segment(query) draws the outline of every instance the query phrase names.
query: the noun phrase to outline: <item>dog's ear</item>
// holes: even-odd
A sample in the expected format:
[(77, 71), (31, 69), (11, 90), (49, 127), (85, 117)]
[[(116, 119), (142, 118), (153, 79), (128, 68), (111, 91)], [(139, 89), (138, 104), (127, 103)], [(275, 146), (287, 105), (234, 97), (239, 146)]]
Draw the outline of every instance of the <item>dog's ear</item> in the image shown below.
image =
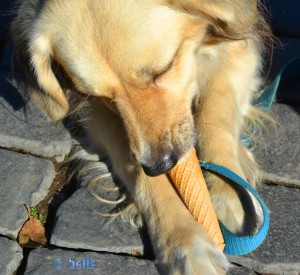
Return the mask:
[(52, 48), (51, 43), (49, 38), (41, 36), (32, 39), (29, 43), (29, 59), (30, 65), (36, 77), (37, 85), (31, 85), (29, 88), (29, 96), (37, 105), (41, 107), (50, 119), (56, 121), (61, 119), (65, 117), (69, 109), (69, 105), (66, 97), (52, 69)]
[(169, 4), (193, 14), (203, 13), (215, 19), (220, 20), (226, 24), (227, 24), (228, 28), (236, 30), (241, 30), (249, 28), (255, 21), (257, 16), (257, 0), (167, 0), (168, 4)]

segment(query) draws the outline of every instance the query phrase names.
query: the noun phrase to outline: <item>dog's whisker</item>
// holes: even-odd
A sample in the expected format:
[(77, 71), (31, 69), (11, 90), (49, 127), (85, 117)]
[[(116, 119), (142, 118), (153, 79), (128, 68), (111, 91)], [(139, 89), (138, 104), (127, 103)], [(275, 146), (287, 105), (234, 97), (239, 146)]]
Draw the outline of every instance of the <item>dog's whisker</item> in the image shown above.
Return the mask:
[[(106, 184), (100, 181), (103, 179), (108, 177), (103, 177), (101, 174), (100, 176), (96, 176), (91, 179), (88, 184), (88, 186), (92, 186), (103, 190), (105, 191), (112, 192), (120, 191), (120, 188), (118, 186), (110, 187), (104, 185)], [(116, 184), (112, 183), (110, 184), (114, 185)], [(111, 175), (108, 176), (111, 178)]]
[(122, 194), (122, 195), (119, 199), (113, 200), (106, 199), (95, 193), (95, 191), (88, 185), (87, 184), (87, 189), (91, 195), (92, 195), (98, 200), (104, 203), (112, 205), (117, 205), (125, 201), (127, 197), (126, 194)]

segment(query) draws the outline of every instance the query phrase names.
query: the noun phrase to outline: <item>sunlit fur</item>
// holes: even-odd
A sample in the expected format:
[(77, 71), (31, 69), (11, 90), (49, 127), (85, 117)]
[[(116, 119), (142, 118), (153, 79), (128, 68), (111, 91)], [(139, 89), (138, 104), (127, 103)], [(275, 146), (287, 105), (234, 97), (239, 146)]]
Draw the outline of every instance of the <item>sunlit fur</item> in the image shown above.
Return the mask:
[[(254, 0), (182, 0), (178, 1), (166, 0), (80, 0), (22, 0), (19, 4), (12, 27), (12, 36), (15, 47), (15, 62), (27, 88), (29, 97), (44, 110), (50, 119), (59, 120), (70, 114), (82, 124), (91, 150), (99, 156), (110, 160), (115, 177), (119, 179), (133, 203), (122, 213), (134, 222), (136, 216), (144, 217), (162, 274), (223, 274), (229, 266), (225, 256), (211, 241), (202, 228), (190, 215), (165, 174), (154, 177), (145, 175), (142, 165), (154, 166), (171, 149), (179, 159), (194, 145), (201, 160), (212, 162), (228, 167), (255, 186), (259, 177), (259, 169), (250, 150), (240, 142), (240, 134), (249, 135), (249, 124), (259, 121), (260, 111), (250, 106), (253, 96), (263, 85), (260, 75), (264, 40), (268, 33), (268, 28), (259, 12), (260, 3)], [(241, 234), (254, 233), (261, 220), (261, 211), (255, 200), (248, 193), (242, 194), (215, 174), (206, 173), (205, 177), (218, 218), (232, 231)], [(84, 172), (98, 171), (88, 187), (91, 191), (104, 180), (99, 159), (82, 152), (77, 154), (84, 164), (76, 167), (79, 176)], [(102, 202), (111, 203), (98, 196)], [(126, 200), (123, 196), (118, 202)]]

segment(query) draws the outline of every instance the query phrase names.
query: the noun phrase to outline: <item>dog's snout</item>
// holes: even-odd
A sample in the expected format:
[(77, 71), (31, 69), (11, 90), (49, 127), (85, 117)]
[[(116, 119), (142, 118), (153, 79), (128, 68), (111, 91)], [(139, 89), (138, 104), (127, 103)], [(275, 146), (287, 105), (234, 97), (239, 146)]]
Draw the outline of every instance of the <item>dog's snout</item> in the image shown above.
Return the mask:
[(156, 176), (169, 172), (177, 163), (178, 159), (174, 153), (172, 152), (170, 153), (164, 154), (160, 159), (153, 164), (151, 165), (144, 164), (142, 166), (146, 175), (151, 176)]

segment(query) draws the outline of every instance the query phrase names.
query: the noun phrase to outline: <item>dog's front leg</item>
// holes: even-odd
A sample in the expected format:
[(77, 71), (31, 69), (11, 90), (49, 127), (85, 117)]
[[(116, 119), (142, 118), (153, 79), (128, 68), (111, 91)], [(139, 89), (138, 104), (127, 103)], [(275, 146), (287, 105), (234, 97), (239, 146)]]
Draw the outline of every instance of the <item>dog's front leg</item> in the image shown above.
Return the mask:
[[(226, 75), (226, 72), (221, 72), (211, 83), (208, 91), (201, 101), (199, 107), (198, 129), (199, 131), (199, 148), (200, 159), (206, 162), (212, 162), (227, 167), (240, 176), (247, 180), (246, 174), (243, 168), (247, 167), (250, 172), (256, 173), (257, 171), (251, 153), (240, 143), (240, 134), (243, 121), (242, 107), (247, 108), (250, 92), (249, 88), (244, 87), (239, 91), (240, 95), (237, 94), (229, 80), (230, 76)], [(212, 173), (206, 173), (205, 176), (216, 212), (219, 220), (221, 220), (226, 227), (233, 232), (241, 234), (249, 234), (254, 233), (261, 217), (257, 213), (261, 211), (255, 200), (243, 189), (237, 190), (225, 181), (225, 179)]]

